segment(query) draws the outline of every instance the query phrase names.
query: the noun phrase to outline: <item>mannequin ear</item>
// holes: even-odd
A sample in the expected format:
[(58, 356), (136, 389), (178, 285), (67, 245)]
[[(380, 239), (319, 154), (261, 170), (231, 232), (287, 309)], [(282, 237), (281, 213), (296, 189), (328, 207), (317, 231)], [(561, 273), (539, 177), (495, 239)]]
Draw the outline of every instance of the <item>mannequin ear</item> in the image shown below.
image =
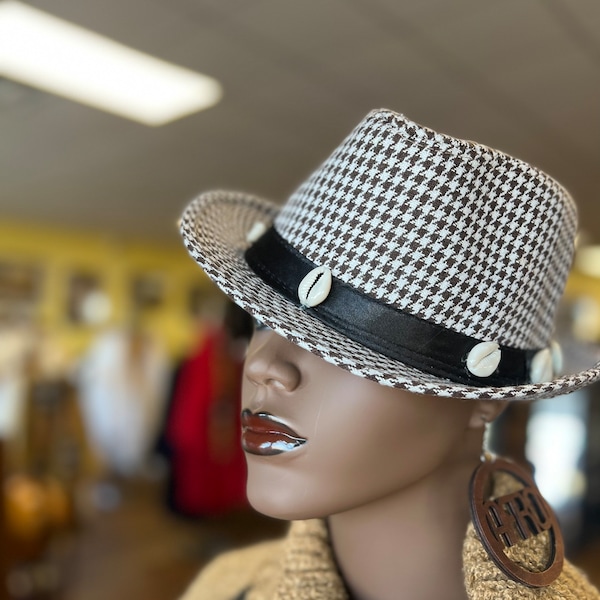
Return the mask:
[(475, 429), (480, 428), (484, 428), (486, 424), (490, 423), (500, 416), (508, 405), (508, 400), (481, 400), (475, 401), (475, 405), (471, 414), (471, 418), (468, 426)]

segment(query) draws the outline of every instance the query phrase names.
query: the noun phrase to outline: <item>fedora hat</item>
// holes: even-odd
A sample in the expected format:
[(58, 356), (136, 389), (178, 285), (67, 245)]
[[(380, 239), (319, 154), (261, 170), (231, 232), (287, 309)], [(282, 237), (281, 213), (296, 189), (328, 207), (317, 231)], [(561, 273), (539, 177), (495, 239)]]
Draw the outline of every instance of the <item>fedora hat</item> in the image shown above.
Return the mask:
[(535, 399), (565, 394), (600, 379), (600, 363), (576, 374), (560, 375), (561, 351), (553, 340), (555, 312), (572, 262), (577, 212), (571, 197), (557, 182), (531, 165), (482, 145), (439, 134), (387, 109), (369, 113), (324, 163), (292, 195), (282, 207), (249, 194), (222, 191), (206, 192), (190, 203), (181, 219), (181, 233), (189, 253), (224, 292), (260, 321), (295, 344), (358, 376), (420, 394), (471, 399)]

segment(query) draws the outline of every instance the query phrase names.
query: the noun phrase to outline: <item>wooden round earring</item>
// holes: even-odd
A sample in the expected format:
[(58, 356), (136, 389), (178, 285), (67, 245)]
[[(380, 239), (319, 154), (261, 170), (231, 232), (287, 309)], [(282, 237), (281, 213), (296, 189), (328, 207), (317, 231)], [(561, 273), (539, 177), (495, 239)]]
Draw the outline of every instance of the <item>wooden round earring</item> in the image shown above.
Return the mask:
[[(489, 556), (499, 568), (512, 580), (534, 588), (547, 586), (557, 579), (562, 570), (564, 559), (564, 546), (559, 524), (551, 508), (541, 495), (530, 473), (511, 461), (497, 458), (486, 458), (475, 471), (470, 482), (470, 505), (473, 524), (481, 541)], [(548, 563), (542, 571), (531, 571), (516, 563), (506, 554), (505, 549), (548, 531), (550, 550)], [(486, 497), (494, 475), (500, 472), (506, 473), (521, 484), (521, 488), (512, 493), (495, 498)]]

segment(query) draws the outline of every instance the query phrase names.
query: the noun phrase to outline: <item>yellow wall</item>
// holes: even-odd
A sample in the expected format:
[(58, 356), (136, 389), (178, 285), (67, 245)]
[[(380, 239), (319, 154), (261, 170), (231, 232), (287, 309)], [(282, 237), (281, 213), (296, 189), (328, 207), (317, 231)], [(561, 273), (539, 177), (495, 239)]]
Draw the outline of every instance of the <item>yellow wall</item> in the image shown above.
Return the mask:
[(570, 275), (565, 292), (567, 297), (574, 298), (585, 296), (593, 298), (600, 303), (600, 279), (586, 275), (574, 270)]
[[(143, 324), (163, 341), (170, 354), (175, 357), (186, 351), (198, 334), (197, 326), (194, 322), (188, 308), (190, 290), (195, 287), (206, 288), (208, 295), (215, 289), (180, 244), (168, 244), (128, 240), (113, 236), (0, 220), (0, 262), (35, 265), (42, 270), (42, 289), (36, 315), (37, 322), (59, 342), (68, 356), (75, 358), (84, 352), (99, 327), (72, 324), (67, 317), (67, 283), (72, 273), (83, 272), (97, 275), (112, 304), (111, 320), (102, 327), (124, 324), (131, 318), (132, 308), (130, 293), (131, 279), (140, 274), (158, 274), (164, 282), (165, 296), (162, 306), (145, 313)], [(600, 302), (600, 280), (582, 275), (574, 271), (568, 281), (566, 295), (572, 299), (582, 296), (590, 296)]]
[(99, 234), (12, 222), (0, 221), (0, 261), (36, 265), (42, 270), (42, 287), (36, 319), (42, 327), (59, 341), (69, 356), (75, 357), (85, 350), (98, 328), (70, 323), (67, 314), (67, 283), (72, 273), (83, 272), (97, 275), (112, 304), (111, 320), (103, 326), (125, 323), (131, 316), (130, 286), (132, 277), (143, 273), (158, 274), (164, 282), (165, 298), (160, 307), (145, 312), (144, 325), (163, 340), (172, 356), (183, 352), (193, 340), (196, 333), (194, 323), (188, 309), (188, 295), (191, 288), (202, 286), (210, 293), (212, 286), (181, 245), (135, 241)]

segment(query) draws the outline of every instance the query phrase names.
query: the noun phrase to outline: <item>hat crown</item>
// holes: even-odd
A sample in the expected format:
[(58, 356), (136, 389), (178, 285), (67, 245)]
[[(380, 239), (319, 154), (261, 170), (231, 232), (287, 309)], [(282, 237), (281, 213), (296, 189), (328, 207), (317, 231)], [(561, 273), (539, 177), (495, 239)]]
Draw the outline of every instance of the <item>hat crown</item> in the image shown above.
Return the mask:
[(333, 275), (361, 292), (418, 317), (472, 337), (523, 349), (545, 347), (552, 337), (554, 316), (571, 265), (576, 224), (576, 209), (568, 193), (550, 177), (522, 161), (474, 143), (439, 134), (421, 126), (392, 111), (382, 110), (370, 113), (310, 178), (292, 195), (275, 220), (274, 226), (287, 242), (316, 265), (329, 267)]

